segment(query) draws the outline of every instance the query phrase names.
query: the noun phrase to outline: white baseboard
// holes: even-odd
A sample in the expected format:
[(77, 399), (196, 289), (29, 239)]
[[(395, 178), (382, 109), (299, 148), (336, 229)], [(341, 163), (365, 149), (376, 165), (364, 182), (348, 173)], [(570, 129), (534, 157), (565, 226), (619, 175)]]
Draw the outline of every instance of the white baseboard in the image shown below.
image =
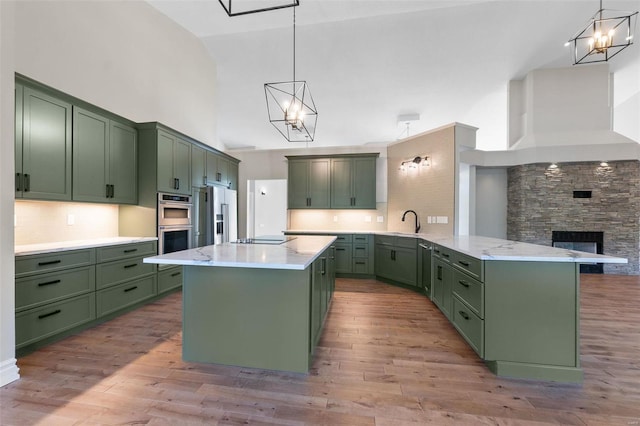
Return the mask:
[(7, 360), (0, 362), (0, 386), (3, 386), (19, 379), (20, 377), (19, 373), (19, 369), (16, 363), (17, 362), (16, 358), (12, 358)]

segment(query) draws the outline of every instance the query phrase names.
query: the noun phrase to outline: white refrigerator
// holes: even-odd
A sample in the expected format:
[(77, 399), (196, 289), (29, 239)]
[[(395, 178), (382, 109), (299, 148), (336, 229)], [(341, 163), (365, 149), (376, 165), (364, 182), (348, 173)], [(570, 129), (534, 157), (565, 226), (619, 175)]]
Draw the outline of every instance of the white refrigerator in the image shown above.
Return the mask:
[(200, 188), (194, 188), (193, 193), (194, 210), (193, 215), (193, 247), (218, 244), (237, 240), (238, 225), (237, 224), (237, 192), (224, 187), (212, 186), (207, 186)]

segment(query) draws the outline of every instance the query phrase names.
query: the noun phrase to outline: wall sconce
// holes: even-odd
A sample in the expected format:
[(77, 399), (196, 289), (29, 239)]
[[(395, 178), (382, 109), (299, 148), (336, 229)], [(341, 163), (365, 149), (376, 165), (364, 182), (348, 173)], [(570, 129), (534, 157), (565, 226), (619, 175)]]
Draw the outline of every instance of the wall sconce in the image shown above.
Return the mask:
[(424, 157), (417, 156), (409, 160), (403, 161), (402, 160), (401, 164), (398, 170), (405, 171), (407, 167), (414, 169), (418, 167), (418, 165), (426, 166), (430, 165), (429, 161), (429, 157), (425, 155)]

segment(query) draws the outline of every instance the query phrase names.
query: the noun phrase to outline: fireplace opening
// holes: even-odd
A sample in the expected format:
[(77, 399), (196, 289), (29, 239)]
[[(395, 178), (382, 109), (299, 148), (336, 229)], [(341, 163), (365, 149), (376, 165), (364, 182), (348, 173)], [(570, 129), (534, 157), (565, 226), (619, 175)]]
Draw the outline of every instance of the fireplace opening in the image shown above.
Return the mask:
[[(603, 249), (603, 232), (563, 231), (552, 231), (552, 246), (565, 249), (598, 254), (604, 254)], [(586, 264), (580, 264), (580, 273), (594, 273), (603, 274), (603, 263), (588, 263)]]

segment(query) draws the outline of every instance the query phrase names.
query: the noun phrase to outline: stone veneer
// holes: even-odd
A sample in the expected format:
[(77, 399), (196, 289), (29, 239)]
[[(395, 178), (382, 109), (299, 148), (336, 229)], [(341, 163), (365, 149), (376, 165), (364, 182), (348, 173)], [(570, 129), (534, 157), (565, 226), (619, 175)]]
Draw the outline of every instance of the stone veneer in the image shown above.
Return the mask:
[[(507, 239), (551, 246), (552, 231), (604, 231), (604, 254), (623, 257), (629, 260), (628, 264), (604, 264), (604, 273), (639, 274), (640, 240), (640, 161), (615, 161), (604, 165), (598, 162), (563, 163), (554, 168), (547, 164), (531, 164), (509, 167), (508, 172), (508, 194)], [(573, 198), (573, 191), (592, 191), (592, 198)]]

